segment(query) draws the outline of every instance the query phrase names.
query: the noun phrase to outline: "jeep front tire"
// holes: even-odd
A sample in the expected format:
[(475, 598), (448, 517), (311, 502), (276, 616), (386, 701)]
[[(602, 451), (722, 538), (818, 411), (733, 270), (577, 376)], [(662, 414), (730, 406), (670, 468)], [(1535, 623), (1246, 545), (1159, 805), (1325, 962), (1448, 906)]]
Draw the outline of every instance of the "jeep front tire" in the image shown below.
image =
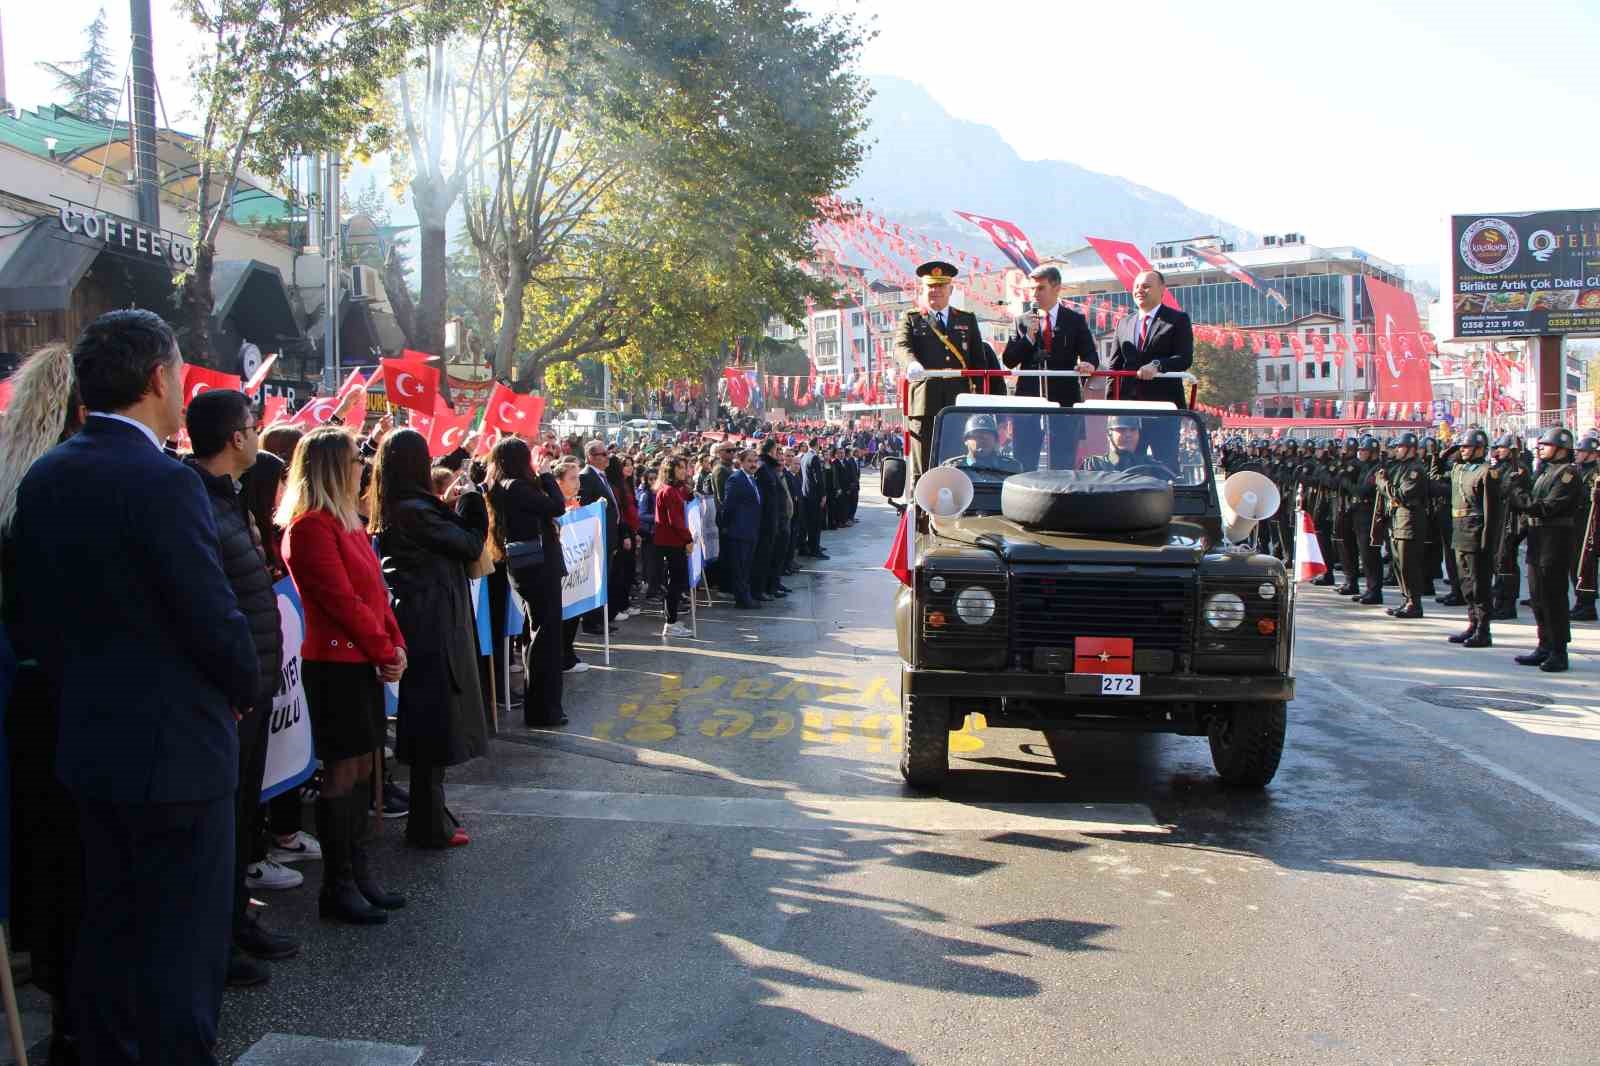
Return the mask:
[(925, 791), (936, 791), (945, 779), (948, 767), (950, 712), (948, 699), (907, 694), (903, 690), (901, 700), (904, 735), (899, 769), (905, 781), (914, 788)]
[(1286, 735), (1286, 703), (1282, 701), (1262, 701), (1232, 705), (1212, 719), (1209, 728), (1209, 742), (1215, 769), (1224, 782), (1234, 786), (1260, 788), (1272, 780), (1279, 766)]

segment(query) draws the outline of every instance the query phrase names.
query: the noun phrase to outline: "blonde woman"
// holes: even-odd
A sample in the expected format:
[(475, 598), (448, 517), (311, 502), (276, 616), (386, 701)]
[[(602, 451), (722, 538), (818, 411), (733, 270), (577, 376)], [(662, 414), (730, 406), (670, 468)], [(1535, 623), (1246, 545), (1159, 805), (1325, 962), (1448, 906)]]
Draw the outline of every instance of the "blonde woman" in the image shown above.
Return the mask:
[[(59, 711), (43, 671), (31, 659), (18, 665), (7, 708), (5, 725), (10, 747), (12, 804), (11, 863), (16, 887), (9, 923), (13, 950), (31, 952), (34, 983), (50, 995), (52, 1008), (51, 1062), (75, 1054), (76, 1031), (67, 1001), (67, 981), (82, 911), (80, 837), (75, 803), (54, 774)], [(16, 512), (17, 488), (36, 459), (76, 432), (87, 416), (78, 395), (70, 348), (57, 343), (35, 351), (11, 377), (12, 399), (0, 425), (0, 538), (8, 532)]]
[(317, 756), (322, 760), (324, 779), (315, 811), (323, 854), (323, 881), (319, 902), (321, 916), (356, 924), (378, 924), (387, 920), (386, 911), (404, 906), (404, 898), (382, 891), (371, 878), (366, 847), (369, 825), (366, 782), (385, 734), (383, 682), (399, 680), (407, 665), (405, 645), (369, 535), (357, 515), (357, 499), (363, 463), (354, 438), (345, 429), (323, 426), (305, 435), (296, 446), (276, 523), (285, 529), (282, 555), (304, 607), (303, 678)]

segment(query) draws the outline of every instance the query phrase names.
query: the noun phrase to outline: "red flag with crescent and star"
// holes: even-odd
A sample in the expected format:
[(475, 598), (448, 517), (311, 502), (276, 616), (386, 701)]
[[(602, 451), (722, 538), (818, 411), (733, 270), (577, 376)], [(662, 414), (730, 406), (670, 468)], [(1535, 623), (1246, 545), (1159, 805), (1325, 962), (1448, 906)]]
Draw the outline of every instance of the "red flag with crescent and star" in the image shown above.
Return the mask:
[(423, 433), (427, 439), (430, 457), (438, 458), (447, 455), (463, 445), (470, 429), (473, 418), (471, 411), (459, 416), (440, 400), (432, 416), (412, 415), (412, 427)]
[(1020, 271), (1029, 272), (1038, 267), (1040, 260), (1030, 241), (1020, 228), (1008, 221), (956, 210), (956, 215), (980, 228), (993, 241), (996, 246)]
[(183, 400), (185, 408), (200, 392), (210, 389), (222, 389), (242, 391), (242, 379), (237, 375), (233, 375), (190, 364), (185, 364), (182, 377), (183, 386)]
[[(1127, 291), (1132, 293), (1137, 275), (1154, 268), (1136, 246), (1127, 242), (1085, 236), (1085, 238)], [(1177, 310), (1182, 309), (1169, 287), (1164, 293), (1163, 302)]]
[(392, 404), (416, 411), (426, 416), (431, 416), (435, 409), (439, 392), (439, 370), (423, 362), (403, 359), (382, 359), (381, 364), (387, 398)]
[(527, 435), (537, 433), (542, 417), (545, 402), (542, 396), (535, 394), (520, 395), (503, 383), (497, 382), (491, 392), (487, 402), (483, 425), (485, 429), (496, 428), (506, 433)]

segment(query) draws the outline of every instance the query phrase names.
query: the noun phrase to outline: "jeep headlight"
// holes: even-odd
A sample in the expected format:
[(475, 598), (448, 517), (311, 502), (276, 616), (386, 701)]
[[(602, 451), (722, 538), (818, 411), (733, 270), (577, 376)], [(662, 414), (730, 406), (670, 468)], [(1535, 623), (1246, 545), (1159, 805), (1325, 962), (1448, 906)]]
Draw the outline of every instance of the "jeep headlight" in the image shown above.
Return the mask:
[(1239, 627), (1245, 619), (1245, 605), (1239, 596), (1229, 591), (1211, 595), (1205, 602), (1203, 614), (1206, 623), (1215, 630), (1230, 631)]
[(993, 618), (996, 608), (995, 598), (989, 590), (981, 587), (974, 586), (963, 589), (957, 596), (955, 602), (956, 613), (964, 623), (975, 626), (986, 624)]

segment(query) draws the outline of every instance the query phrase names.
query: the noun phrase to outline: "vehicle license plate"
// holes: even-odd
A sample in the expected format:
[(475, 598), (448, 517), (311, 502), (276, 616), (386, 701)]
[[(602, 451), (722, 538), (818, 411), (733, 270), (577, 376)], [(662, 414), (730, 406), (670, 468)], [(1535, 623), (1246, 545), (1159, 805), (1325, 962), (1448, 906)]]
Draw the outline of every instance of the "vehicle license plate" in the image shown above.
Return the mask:
[(1136, 674), (1101, 674), (1100, 679), (1100, 696), (1138, 696), (1141, 691), (1141, 676)]

